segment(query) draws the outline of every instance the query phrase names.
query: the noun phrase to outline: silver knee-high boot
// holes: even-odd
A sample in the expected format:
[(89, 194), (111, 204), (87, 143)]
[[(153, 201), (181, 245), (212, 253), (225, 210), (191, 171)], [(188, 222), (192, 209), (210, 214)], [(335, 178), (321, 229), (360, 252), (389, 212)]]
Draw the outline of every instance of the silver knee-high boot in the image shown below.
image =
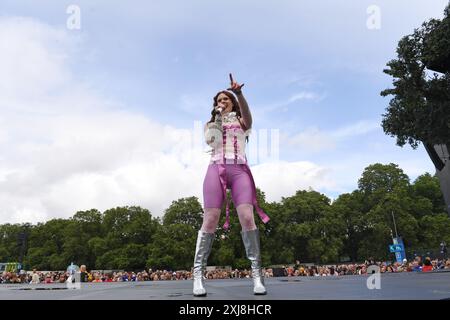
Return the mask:
[(203, 285), (203, 275), (211, 249), (214, 238), (214, 233), (207, 233), (201, 230), (198, 233), (195, 255), (194, 259), (193, 276), (194, 281), (193, 284), (193, 296), (206, 296), (206, 291)]
[(254, 287), (254, 295), (262, 295), (266, 294), (266, 290), (264, 284), (264, 276), (262, 275), (261, 266), (260, 241), (259, 229), (247, 231), (242, 231), (241, 233), (243, 241), (246, 251), (247, 257), (251, 262), (252, 275)]

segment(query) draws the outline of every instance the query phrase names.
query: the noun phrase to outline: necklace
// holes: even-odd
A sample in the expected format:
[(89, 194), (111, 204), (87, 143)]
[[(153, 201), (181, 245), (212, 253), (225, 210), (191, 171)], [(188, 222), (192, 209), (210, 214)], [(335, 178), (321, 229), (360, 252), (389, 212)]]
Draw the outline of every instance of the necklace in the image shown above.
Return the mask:
[(228, 113), (223, 115), (222, 118), (222, 122), (225, 123), (232, 123), (238, 121), (237, 117), (236, 112), (230, 112)]

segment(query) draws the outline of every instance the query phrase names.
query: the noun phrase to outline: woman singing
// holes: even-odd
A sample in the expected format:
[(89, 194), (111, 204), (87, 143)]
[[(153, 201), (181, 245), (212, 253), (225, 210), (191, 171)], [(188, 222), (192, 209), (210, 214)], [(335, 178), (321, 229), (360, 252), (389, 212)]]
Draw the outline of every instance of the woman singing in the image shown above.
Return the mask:
[[(217, 227), (223, 203), (226, 198), (226, 190), (231, 189), (232, 199), (236, 208), (242, 230), (241, 234), (247, 256), (251, 263), (254, 294), (266, 294), (261, 267), (260, 241), (258, 229), (255, 224), (253, 211), (254, 207), (265, 224), (270, 219), (257, 204), (255, 184), (245, 154), (245, 143), (252, 125), (252, 117), (247, 103), (242, 92), (242, 86), (235, 82), (230, 73), (231, 88), (226, 91), (221, 91), (215, 95), (210, 121), (205, 125), (205, 140), (212, 148), (211, 160), (206, 173), (203, 184), (204, 212), (203, 223), (198, 235), (194, 261), (193, 276), (194, 280), (193, 289), (194, 296), (206, 296), (206, 291), (203, 285), (203, 275), (211, 249), (215, 231)], [(229, 228), (229, 206), (227, 201), (226, 206), (226, 221), (223, 229)]]

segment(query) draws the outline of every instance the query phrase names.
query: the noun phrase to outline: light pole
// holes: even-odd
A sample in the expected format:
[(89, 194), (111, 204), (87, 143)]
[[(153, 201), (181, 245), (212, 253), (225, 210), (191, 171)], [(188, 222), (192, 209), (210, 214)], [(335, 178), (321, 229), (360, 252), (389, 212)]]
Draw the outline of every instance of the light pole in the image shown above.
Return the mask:
[(396, 237), (397, 239), (398, 237), (398, 236), (396, 224), (393, 210), (391, 210), (391, 212), (393, 220), (394, 226)]
[[(395, 210), (391, 209), (391, 214), (392, 216), (395, 233), (395, 238), (394, 238), (392, 233), (392, 229), (390, 229), (391, 233), (392, 240), (396, 248), (395, 251), (391, 251), (391, 252), (395, 252), (395, 254), (397, 262), (403, 262), (403, 258), (404, 260), (406, 258), (406, 254), (402, 238), (398, 236), (398, 233), (395, 218), (394, 211)], [(383, 205), (386, 201), (388, 201), (392, 200), (387, 197), (382, 202)], [(398, 246), (400, 246), (401, 250), (397, 250)]]
[[(391, 208), (391, 213), (393, 221), (394, 227), (396, 238), (398, 238), (398, 235), (396, 223), (394, 214), (394, 210), (392, 209)], [(383, 204), (387, 202), (387, 201), (391, 201), (391, 199), (387, 198), (385, 198), (382, 202), (381, 204)], [(391, 230), (391, 234), (392, 236), (392, 232)]]

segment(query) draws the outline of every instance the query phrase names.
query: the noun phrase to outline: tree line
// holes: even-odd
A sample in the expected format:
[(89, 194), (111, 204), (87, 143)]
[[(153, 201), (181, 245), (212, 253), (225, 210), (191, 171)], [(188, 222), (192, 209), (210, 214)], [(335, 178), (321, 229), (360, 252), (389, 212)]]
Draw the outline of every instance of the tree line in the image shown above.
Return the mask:
[[(398, 233), (403, 239), (408, 253), (438, 247), (441, 241), (450, 242), (450, 219), (445, 210), (445, 205), (438, 178), (427, 173), (420, 176), (412, 183), (407, 175), (395, 163), (385, 164), (376, 163), (366, 167), (358, 181), (358, 188), (352, 192), (343, 194), (333, 201), (320, 192), (299, 190), (292, 196), (284, 197), (278, 202), (266, 202), (264, 191), (256, 190), (260, 206), (271, 216), (270, 222), (264, 225), (255, 214), (255, 220), (261, 232), (262, 257), (263, 265), (287, 264), (295, 261), (321, 263), (335, 263), (346, 260), (356, 262), (371, 258), (382, 260), (393, 260), (395, 256), (387, 250), (394, 234), (393, 215)], [(112, 269), (141, 270), (145, 268), (177, 270), (191, 270), (197, 234), (201, 226), (203, 211), (199, 200), (195, 197), (177, 199), (166, 209), (162, 217), (154, 217), (149, 210), (136, 206), (117, 207), (101, 212), (96, 209), (76, 212), (70, 219), (54, 219), (34, 225), (29, 223), (0, 225), (0, 262), (21, 261), (25, 269), (54, 270), (65, 270), (70, 263), (87, 265), (88, 269)], [(240, 234), (241, 228), (232, 202), (230, 201), (231, 227), (227, 232), (222, 227), (226, 215), (222, 213), (208, 265), (229, 265), (235, 268), (249, 268)]]

